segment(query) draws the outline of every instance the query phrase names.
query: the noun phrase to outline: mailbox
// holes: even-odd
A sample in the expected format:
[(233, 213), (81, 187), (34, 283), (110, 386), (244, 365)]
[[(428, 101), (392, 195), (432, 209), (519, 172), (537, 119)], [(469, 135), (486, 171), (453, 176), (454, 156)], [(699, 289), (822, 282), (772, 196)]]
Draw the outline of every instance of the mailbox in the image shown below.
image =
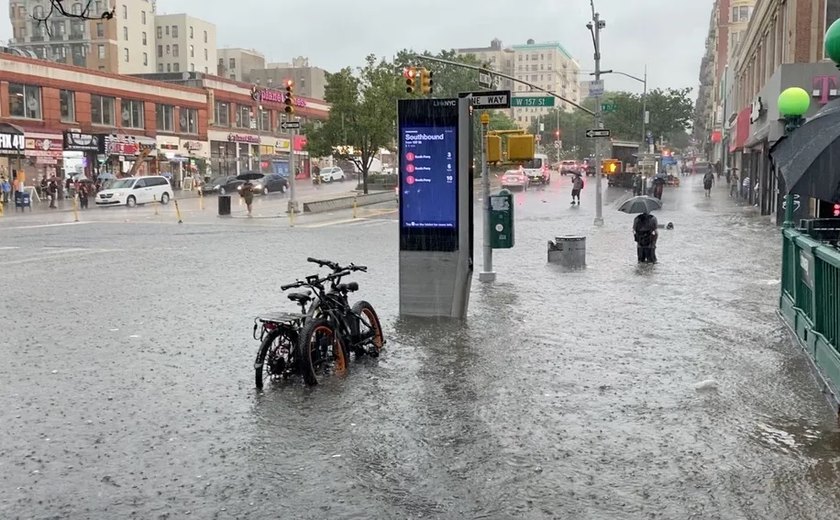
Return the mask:
[(514, 247), (514, 212), (513, 195), (508, 190), (502, 190), (498, 194), (490, 196), (490, 213), (489, 217), (490, 231), (490, 244), (493, 249), (506, 249)]

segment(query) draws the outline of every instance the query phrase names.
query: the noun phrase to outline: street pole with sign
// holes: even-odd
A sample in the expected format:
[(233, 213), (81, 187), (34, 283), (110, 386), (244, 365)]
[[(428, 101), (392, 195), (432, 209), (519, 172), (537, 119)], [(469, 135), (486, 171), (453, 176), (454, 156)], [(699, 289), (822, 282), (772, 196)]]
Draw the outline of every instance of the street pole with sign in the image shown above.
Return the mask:
[[(594, 73), (596, 90), (595, 95), (596, 102), (595, 125), (596, 129), (604, 129), (603, 114), (601, 103), (601, 97), (603, 93), (603, 85), (601, 82), (601, 74), (600, 63), (601, 59), (600, 44), (600, 30), (605, 27), (605, 22), (600, 19), (600, 15), (595, 9), (594, 0), (591, 0), (592, 20), (587, 26), (590, 30), (593, 39), (594, 51), (595, 72)], [(602, 161), (601, 148), (602, 137), (596, 137), (595, 144), (595, 163), (596, 185), (596, 216), (593, 223), (597, 226), (603, 225), (602, 177), (601, 166)]]
[(480, 117), (481, 125), (481, 156), (482, 178), (483, 214), (483, 271), (479, 273), (479, 280), (483, 282), (493, 282), (496, 278), (496, 274), (493, 270), (493, 251), (491, 243), (491, 215), (490, 188), (489, 171), (487, 159), (487, 140), (490, 118), (488, 111), (483, 111)]

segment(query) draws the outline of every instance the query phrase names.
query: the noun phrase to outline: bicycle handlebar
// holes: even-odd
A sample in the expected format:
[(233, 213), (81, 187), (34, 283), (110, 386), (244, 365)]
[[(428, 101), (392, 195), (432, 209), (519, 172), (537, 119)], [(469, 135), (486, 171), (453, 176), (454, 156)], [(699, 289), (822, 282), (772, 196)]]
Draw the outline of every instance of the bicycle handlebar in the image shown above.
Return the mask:
[(322, 267), (328, 267), (334, 271), (332, 272), (347, 271), (354, 271), (367, 272), (367, 266), (356, 265), (352, 263), (347, 266), (342, 266), (336, 262), (331, 261), (327, 260), (323, 260), (311, 257), (307, 257), (307, 262), (313, 263), (318, 265)]

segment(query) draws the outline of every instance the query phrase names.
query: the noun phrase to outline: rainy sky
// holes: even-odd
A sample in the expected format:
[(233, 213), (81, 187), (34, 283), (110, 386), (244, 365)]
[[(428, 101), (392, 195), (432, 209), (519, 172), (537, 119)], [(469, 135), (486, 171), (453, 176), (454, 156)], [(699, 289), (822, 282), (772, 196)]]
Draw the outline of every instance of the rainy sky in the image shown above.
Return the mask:
[[(308, 56), (311, 64), (332, 71), (347, 65), (359, 65), (367, 53), (390, 56), (401, 48), (430, 49), (485, 46), (495, 37), (507, 44), (523, 43), (530, 38), (540, 41), (560, 41), (581, 65), (583, 81), (593, 69), (592, 42), (585, 25), (591, 16), (589, 0), (529, 0), (525, 3), (506, 0), (428, 0), (401, 2), (397, 0), (323, 0), (294, 2), (257, 0), (157, 0), (157, 10), (163, 14), (186, 12), (216, 24), (218, 46), (256, 48), (264, 53), (269, 61), (288, 61), (295, 56)], [(607, 24), (603, 37), (603, 67), (641, 76), (647, 63), (650, 88), (696, 86), (713, 0), (594, 0)], [(606, 81), (607, 90), (641, 90), (641, 83), (611, 75)], [(12, 36), (8, 19), (4, 17), (0, 26), (0, 39), (6, 41)]]

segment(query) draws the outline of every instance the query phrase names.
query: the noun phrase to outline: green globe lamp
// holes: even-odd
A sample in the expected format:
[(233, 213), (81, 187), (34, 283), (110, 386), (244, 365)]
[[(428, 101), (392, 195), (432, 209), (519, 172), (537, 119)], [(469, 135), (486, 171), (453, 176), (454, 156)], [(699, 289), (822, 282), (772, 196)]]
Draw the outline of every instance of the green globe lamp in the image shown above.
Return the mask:
[(836, 64), (840, 67), (840, 19), (834, 21), (825, 33), (824, 42), (824, 46), (825, 54)]
[[(810, 106), (811, 98), (808, 92), (799, 87), (792, 87), (785, 90), (779, 95), (778, 102), (778, 108), (785, 121), (785, 134), (788, 135), (801, 126), (804, 120), (803, 116), (806, 114)], [(785, 214), (783, 223), (783, 227), (791, 229), (794, 225), (794, 201), (792, 193), (788, 190), (786, 193), (784, 202)], [(836, 26), (839, 32), (840, 26)]]

